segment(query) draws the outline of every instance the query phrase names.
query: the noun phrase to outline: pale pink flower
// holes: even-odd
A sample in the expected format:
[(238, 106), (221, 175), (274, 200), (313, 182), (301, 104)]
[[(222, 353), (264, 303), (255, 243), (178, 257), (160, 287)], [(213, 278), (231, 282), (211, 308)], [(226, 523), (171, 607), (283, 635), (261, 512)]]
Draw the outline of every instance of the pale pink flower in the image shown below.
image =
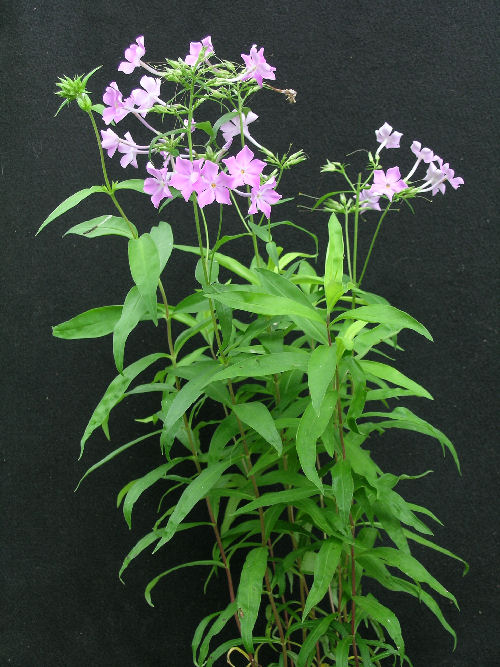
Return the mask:
[[(224, 141), (227, 143), (232, 141), (233, 137), (240, 136), (241, 131), (240, 124), (240, 117), (237, 115), (222, 125), (221, 125), (220, 129), (223, 135)], [(246, 115), (242, 114), (242, 118), (243, 134), (248, 140), (259, 148), (263, 147), (255, 141), (251, 136), (248, 129), (248, 125), (253, 122), (258, 118), (258, 115), (251, 111), (249, 111)]]
[(211, 36), (207, 36), (200, 41), (202, 42), (190, 42), (190, 52), (185, 58), (184, 62), (189, 65), (194, 66), (198, 61), (198, 59), (203, 48), (205, 49), (203, 60), (199, 62), (207, 60), (214, 51), (211, 40)]
[(202, 182), (200, 173), (203, 162), (202, 159), (192, 161), (188, 159), (177, 157), (175, 163), (175, 169), (170, 179), (169, 185), (180, 191), (186, 202), (193, 192), (199, 193), (204, 186)]
[(154, 206), (158, 208), (161, 201), (165, 198), (171, 198), (172, 194), (169, 189), (168, 185), (172, 174), (168, 172), (167, 165), (160, 169), (156, 169), (150, 161), (146, 166), (147, 173), (151, 174), (152, 178), (146, 178), (144, 182), (144, 192), (151, 195), (151, 199)]
[(111, 82), (106, 88), (103, 98), (104, 105), (109, 105), (104, 108), (102, 115), (104, 122), (108, 125), (113, 121), (116, 123), (123, 119), (130, 111), (129, 100), (123, 100), (123, 96), (118, 87), (116, 82)]
[(260, 175), (267, 164), (260, 160), (254, 159), (254, 153), (246, 146), (241, 149), (237, 155), (223, 160), (227, 167), (233, 179), (233, 188), (245, 184), (258, 188), (260, 184)]
[(389, 169), (385, 172), (382, 170), (375, 170), (373, 174), (373, 184), (368, 192), (373, 195), (386, 195), (392, 202), (393, 195), (408, 187), (406, 184), (401, 178), (399, 167), (396, 166)]
[(118, 70), (128, 74), (132, 73), (136, 67), (141, 66), (141, 59), (145, 54), (144, 37), (139, 35), (136, 39), (136, 43), (131, 44), (125, 51), (125, 59), (127, 60), (121, 62), (118, 67)]
[(263, 46), (258, 52), (255, 44), (251, 47), (249, 55), (241, 54), (246, 66), (245, 71), (240, 80), (247, 80), (251, 78), (255, 79), (260, 87), (262, 87), (264, 78), (272, 80), (275, 80), (275, 73), (276, 68), (269, 65), (263, 54), (264, 50)]
[(161, 79), (145, 75), (140, 80), (141, 88), (134, 89), (131, 94), (130, 99), (137, 105), (139, 113), (144, 117), (149, 110), (157, 103), (161, 103), (161, 99), (159, 98), (161, 83)]
[(379, 196), (371, 192), (370, 189), (364, 189), (360, 194), (358, 200), (361, 212), (368, 210), (374, 210), (381, 211), (379, 203)]
[(231, 204), (229, 191), (233, 184), (233, 179), (223, 172), (219, 172), (218, 165), (210, 161), (206, 161), (201, 171), (201, 180), (202, 184), (198, 193), (198, 203), (202, 209), (207, 204), (211, 204), (214, 200), (221, 204)]
[(392, 126), (391, 126), (386, 122), (379, 129), (375, 131), (377, 141), (381, 144), (380, 145), (376, 153), (377, 155), (381, 150), (383, 148), (400, 148), (400, 138), (402, 137), (402, 133), (393, 130)]
[(270, 218), (271, 209), (271, 205), (276, 203), (282, 196), (275, 191), (276, 183), (275, 178), (273, 177), (265, 183), (258, 187), (252, 188), (250, 198), (251, 196), (251, 204), (248, 213), (253, 214), (257, 213), (257, 210), (261, 210), (268, 219)]
[(118, 151), (124, 155), (120, 160), (120, 165), (124, 168), (130, 164), (137, 169), (138, 166), (136, 157), (138, 153), (143, 152), (140, 148), (134, 141), (129, 131), (125, 135), (125, 142), (121, 140), (118, 146)]
[(101, 143), (103, 148), (108, 152), (108, 157), (113, 157), (121, 141), (119, 137), (113, 130), (110, 129), (106, 130), (102, 130), (100, 131), (102, 139)]
[(425, 147), (423, 149), (419, 141), (414, 140), (410, 148), (410, 149), (415, 155), (417, 159), (412, 168), (405, 178), (404, 180), (408, 181), (415, 172), (417, 168), (421, 161), (423, 161), (428, 164), (434, 160), (435, 158), (433, 151), (429, 148)]

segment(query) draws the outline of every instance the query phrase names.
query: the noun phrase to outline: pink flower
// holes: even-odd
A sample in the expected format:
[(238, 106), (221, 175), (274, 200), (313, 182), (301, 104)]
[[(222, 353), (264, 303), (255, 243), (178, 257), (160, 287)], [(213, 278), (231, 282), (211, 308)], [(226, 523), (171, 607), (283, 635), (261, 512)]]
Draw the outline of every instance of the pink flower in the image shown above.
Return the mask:
[(201, 169), (203, 161), (202, 159), (192, 161), (177, 156), (175, 164), (175, 169), (170, 179), (170, 185), (180, 191), (186, 202), (187, 202), (193, 191), (199, 193), (204, 186), (201, 179)]
[(141, 151), (139, 146), (135, 144), (135, 143), (129, 131), (125, 135), (126, 142), (120, 141), (120, 144), (118, 146), (118, 151), (124, 155), (120, 160), (120, 165), (124, 168), (130, 164), (136, 168), (138, 167), (136, 155)]
[(252, 188), (251, 193), (251, 204), (248, 213), (253, 214), (257, 213), (257, 210), (261, 210), (268, 219), (270, 218), (271, 209), (271, 205), (277, 202), (282, 196), (275, 191), (276, 183), (274, 177), (260, 186)]
[(104, 122), (108, 125), (113, 121), (118, 122), (124, 118), (130, 111), (130, 109), (127, 105), (129, 101), (128, 99), (124, 101), (121, 93), (118, 88), (116, 82), (111, 82), (109, 86), (107, 86), (103, 97), (104, 104), (108, 106), (104, 109), (102, 114)]
[(262, 87), (264, 78), (272, 80), (275, 80), (275, 73), (276, 68), (269, 65), (265, 59), (263, 54), (264, 48), (262, 47), (258, 52), (256, 45), (252, 45), (249, 55), (241, 54), (246, 66), (244, 74), (241, 78), (241, 80), (246, 80), (254, 77), (259, 86)]
[[(240, 136), (241, 129), (240, 128), (240, 116), (236, 116), (219, 127), (223, 134), (224, 141), (227, 143), (232, 141), (233, 137)], [(248, 125), (253, 122), (258, 118), (258, 115), (251, 111), (249, 111), (246, 116), (242, 114), (243, 135), (251, 142), (258, 147), (262, 148), (251, 136), (248, 130)]]
[(365, 189), (360, 193), (358, 202), (359, 200), (360, 211), (363, 212), (367, 210), (374, 210), (381, 211), (379, 203), (379, 196), (372, 193), (370, 189)]
[(150, 161), (146, 166), (147, 172), (152, 175), (152, 178), (146, 178), (144, 182), (144, 192), (148, 194), (152, 195), (151, 199), (154, 206), (158, 208), (159, 204), (163, 199), (172, 197), (172, 193), (170, 191), (168, 186), (171, 176), (166, 166), (160, 169), (156, 169)]
[(422, 148), (420, 142), (414, 140), (410, 148), (411, 151), (416, 155), (417, 159), (422, 160), (428, 164), (435, 158), (433, 151), (429, 148), (426, 147)]
[(371, 195), (386, 195), (392, 202), (393, 195), (401, 191), (407, 187), (406, 183), (401, 179), (400, 168), (396, 166), (389, 169), (385, 172), (382, 170), (375, 170), (373, 174), (373, 184), (369, 191)]
[(436, 160), (438, 161), (439, 167), (432, 163), (429, 166), (426, 173), (426, 180), (420, 189), (421, 192), (431, 190), (434, 196), (439, 190), (443, 195), (445, 192), (445, 181), (448, 181), (453, 188), (457, 189), (460, 185), (465, 184), (463, 178), (454, 176), (454, 170), (450, 168), (448, 163), (443, 164), (443, 160), (439, 157), (436, 156)]
[(204, 53), (203, 58), (200, 62), (207, 60), (214, 51), (211, 40), (211, 36), (207, 36), (200, 41), (202, 42), (190, 42), (190, 52), (185, 58), (184, 62), (189, 65), (193, 66), (197, 64), (200, 54), (203, 48), (206, 49)]
[(102, 146), (108, 153), (109, 158), (113, 156), (121, 141), (119, 136), (115, 132), (110, 129), (106, 130), (101, 130)]
[(382, 148), (400, 148), (400, 139), (403, 134), (396, 131), (393, 132), (393, 128), (386, 122), (379, 129), (375, 131), (377, 141), (381, 144), (377, 151), (377, 155)]
[(233, 188), (245, 184), (258, 188), (260, 184), (260, 176), (267, 163), (257, 159), (253, 159), (254, 153), (245, 145), (237, 155), (223, 160), (227, 167), (233, 179)]
[(154, 106), (154, 104), (161, 101), (159, 97), (161, 84), (161, 79), (145, 75), (141, 78), (140, 83), (142, 88), (134, 89), (131, 94), (130, 98), (137, 106), (140, 113), (144, 117), (149, 110)]
[(121, 62), (118, 67), (118, 70), (128, 74), (132, 73), (136, 67), (141, 66), (141, 59), (145, 54), (144, 37), (139, 35), (136, 39), (136, 43), (131, 44), (125, 51), (125, 59), (127, 60)]
[(206, 205), (212, 203), (215, 199), (218, 203), (225, 204), (231, 204), (229, 191), (233, 184), (233, 179), (225, 173), (219, 171), (218, 165), (210, 161), (206, 161), (201, 171), (201, 180), (202, 184), (198, 194), (198, 203), (202, 208)]

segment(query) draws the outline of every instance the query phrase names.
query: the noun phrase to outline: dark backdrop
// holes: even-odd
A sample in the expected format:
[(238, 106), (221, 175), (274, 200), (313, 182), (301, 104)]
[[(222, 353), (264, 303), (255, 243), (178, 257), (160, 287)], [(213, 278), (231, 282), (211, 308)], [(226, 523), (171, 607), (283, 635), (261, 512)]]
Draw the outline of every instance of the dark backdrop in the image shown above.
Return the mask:
[[(197, 568), (174, 574), (156, 589), (154, 610), (143, 601), (143, 585), (157, 573), (184, 560), (208, 557), (209, 533), (183, 533), (157, 555), (138, 558), (126, 574), (126, 588), (116, 574), (124, 554), (148, 529), (158, 496), (152, 491), (137, 504), (131, 534), (115, 505), (115, 495), (127, 481), (157, 465), (158, 453), (154, 443), (125, 455), (89, 478), (76, 495), (72, 492), (83, 471), (110, 450), (101, 433), (91, 438), (83, 461), (77, 462), (79, 438), (97, 401), (114, 374), (110, 339), (66, 343), (51, 337), (51, 326), (91, 307), (122, 302), (129, 284), (125, 247), (118, 239), (60, 238), (69, 226), (103, 212), (103, 200), (85, 203), (34, 239), (39, 224), (65, 196), (100, 181), (99, 164), (85, 116), (72, 108), (53, 118), (58, 103), (52, 92), (58, 75), (83, 73), (102, 63), (89, 88), (99, 97), (110, 79), (128, 83), (115, 69), (127, 44), (144, 33), (149, 60), (185, 55), (189, 42), (210, 34), (220, 56), (236, 60), (256, 42), (277, 69), (277, 86), (297, 89), (297, 104), (288, 106), (279, 96), (257, 96), (255, 135), (277, 150), (303, 146), (310, 159), (283, 181), (282, 192), (319, 195), (336, 185), (331, 176), (317, 174), (326, 159), (338, 160), (355, 148), (373, 146), (374, 132), (385, 120), (404, 133), (404, 142), (417, 138), (446, 158), (466, 182), (460, 190), (418, 204), (416, 217), (405, 210), (385, 227), (364, 285), (425, 322), (435, 337), (434, 345), (416, 335), (407, 335), (397, 365), (431, 391), (436, 401), (418, 403), (417, 412), (450, 435), (460, 453), (463, 477), (429, 438), (397, 434), (371, 445), (377, 460), (391, 472), (417, 473), (432, 468), (435, 474), (407, 485), (406, 493), (438, 514), (445, 526), (436, 528), (436, 540), (470, 561), (471, 573), (463, 580), (458, 563), (426, 554), (426, 565), (459, 599), (461, 614), (445, 602), (442, 606), (460, 638), (454, 654), (449, 637), (434, 618), (414, 600), (385, 594), (386, 604), (398, 608), (414, 665), (461, 667), (492, 665), (498, 657), (498, 635), (493, 618), (493, 604), (499, 588), (496, 573), (498, 461), (494, 439), (495, 341), (495, 230), (498, 129), (495, 104), (498, 87), (494, 38), (498, 4), (492, 1), (430, 2), (311, 1), (307, 2), (113, 1), (2, 2), (2, 132), (3, 240), (1, 250), (4, 289), (2, 495), (2, 627), (0, 663), (20, 666), (121, 665), (186, 667), (190, 661), (190, 638), (200, 617), (227, 604), (223, 577), (202, 592), (203, 573)], [(118, 446), (144, 431), (131, 418), (147, 415), (151, 407), (147, 399), (123, 404), (111, 420), (112, 445)], [(166, 274), (172, 301), (191, 288), (192, 258), (175, 257)], [(128, 362), (163, 345), (160, 332), (144, 326), (131, 337)], [(287, 214), (324, 236), (325, 219), (290, 205)], [(180, 212), (173, 229), (178, 241), (193, 242), (191, 223)], [(144, 229), (155, 221), (155, 211), (138, 194), (122, 200), (141, 203)], [(307, 246), (302, 237), (287, 232), (286, 244)]]

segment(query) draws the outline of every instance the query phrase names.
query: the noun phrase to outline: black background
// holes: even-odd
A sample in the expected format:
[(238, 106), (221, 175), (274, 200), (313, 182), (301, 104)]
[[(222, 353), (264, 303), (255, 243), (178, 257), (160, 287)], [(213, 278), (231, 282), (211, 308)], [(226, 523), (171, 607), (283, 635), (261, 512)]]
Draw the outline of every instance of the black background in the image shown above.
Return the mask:
[[(159, 492), (150, 491), (136, 506), (131, 534), (113, 502), (121, 486), (159, 464), (155, 443), (131, 451), (89, 477), (76, 495), (72, 492), (83, 471), (110, 450), (101, 432), (89, 441), (83, 461), (77, 462), (79, 438), (99, 397), (114, 376), (110, 338), (70, 343), (51, 338), (51, 326), (89, 308), (122, 301), (129, 285), (125, 243), (111, 237), (91, 240), (61, 235), (70, 225), (110, 211), (99, 195), (55, 222), (35, 240), (35, 231), (51, 210), (70, 193), (101, 181), (98, 159), (86, 117), (74, 107), (53, 118), (58, 102), (53, 93), (57, 76), (86, 72), (102, 63), (89, 88), (98, 102), (107, 83), (116, 79), (125, 93), (138, 82), (115, 71), (126, 46), (143, 33), (150, 61), (186, 55), (189, 43), (210, 34), (220, 57), (236, 60), (256, 42), (276, 69), (277, 85), (298, 90), (296, 106), (273, 94), (257, 95), (254, 108), (260, 117), (253, 127), (254, 136), (277, 151), (303, 147), (310, 159), (284, 178), (280, 192), (319, 195), (336, 186), (333, 176), (318, 174), (325, 159), (340, 160), (352, 149), (374, 147), (374, 132), (385, 120), (403, 133), (404, 151), (386, 153), (386, 164), (401, 159), (402, 172), (412, 161), (407, 147), (415, 137), (444, 157), (466, 181), (464, 187), (416, 204), (416, 217), (405, 209), (385, 225), (364, 285), (424, 322), (435, 338), (433, 345), (415, 334), (403, 337), (406, 352), (398, 354), (396, 365), (430, 390), (436, 400), (412, 404), (419, 414), (447, 433), (459, 451), (464, 475), (459, 477), (450, 457), (442, 458), (437, 444), (427, 438), (394, 433), (374, 441), (371, 448), (378, 462), (389, 471), (415, 474), (431, 468), (435, 474), (402, 487), (403, 494), (435, 511), (445, 525), (436, 529), (434, 539), (471, 562), (471, 573), (462, 580), (460, 564), (437, 555), (421, 556), (431, 571), (459, 598), (461, 614), (445, 601), (442, 608), (460, 636), (454, 654), (449, 636), (424, 607), (393, 593), (381, 597), (399, 613), (413, 665), (464, 667), (496, 664), (499, 646), (493, 610), (498, 593), (497, 457), (495, 438), (496, 233), (497, 155), (498, 144), (496, 48), (497, 2), (273, 2), (131, 1), (113, 2), (2, 2), (2, 6), (2, 265), (4, 287), (2, 497), (2, 629), (0, 663), (22, 666), (67, 665), (161, 665), (184, 667), (191, 664), (190, 639), (201, 617), (226, 605), (227, 596), (222, 576), (202, 595), (203, 571), (193, 568), (166, 578), (153, 593), (154, 610), (143, 601), (143, 586), (157, 573), (177, 563), (209, 556), (211, 535), (205, 531), (183, 533), (156, 555), (139, 557), (128, 570), (124, 588), (116, 575), (124, 555), (149, 528)], [(145, 431), (131, 420), (155, 409), (147, 400), (128, 399), (110, 420), (113, 447)], [(175, 254), (165, 273), (171, 301), (176, 301), (192, 287), (193, 259)], [(143, 325), (131, 338), (127, 362), (164, 347), (163, 332)], [(132, 192), (121, 201), (133, 207), (140, 230), (146, 230), (158, 218), (146, 198)], [(191, 243), (195, 238), (187, 209), (179, 207), (168, 214), (177, 242)], [(285, 213), (325, 238), (325, 217), (310, 214), (290, 203)], [(281, 238), (289, 246), (312, 250), (302, 236), (289, 232)], [(115, 158), (111, 171), (115, 178), (124, 176)], [(365, 239), (373, 228), (373, 219), (366, 215)], [(228, 230), (238, 231), (238, 222), (229, 215)]]

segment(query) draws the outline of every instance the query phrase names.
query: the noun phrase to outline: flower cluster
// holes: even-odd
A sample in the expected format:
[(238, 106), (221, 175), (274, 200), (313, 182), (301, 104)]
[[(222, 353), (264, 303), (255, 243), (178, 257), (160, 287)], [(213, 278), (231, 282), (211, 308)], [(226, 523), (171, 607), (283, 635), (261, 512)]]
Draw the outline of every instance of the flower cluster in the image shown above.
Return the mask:
[[(221, 204), (231, 204), (231, 192), (250, 199), (249, 214), (254, 214), (259, 210), (269, 218), (272, 204), (276, 203), (282, 196), (275, 191), (276, 183), (274, 177), (264, 177), (262, 173), (267, 163), (254, 158), (254, 153), (245, 145), (238, 154), (221, 160), (222, 156), (229, 151), (234, 137), (242, 135), (259, 149), (264, 148), (249, 134), (248, 125), (257, 119), (257, 115), (250, 111), (237, 113), (219, 127), (225, 143), (217, 154), (194, 159), (192, 150), (185, 147), (182, 155), (177, 146), (175, 152), (169, 149), (163, 133), (151, 126), (145, 117), (157, 105), (165, 110), (169, 105), (160, 98), (160, 90), (162, 82), (161, 74), (142, 60), (145, 54), (144, 36), (140, 36), (125, 51), (125, 60), (119, 63), (118, 70), (130, 75), (139, 66), (156, 76), (143, 75), (140, 81), (140, 87), (134, 89), (125, 99), (115, 80), (108, 85), (103, 96), (104, 107), (102, 115), (105, 125), (116, 124), (131, 114), (156, 136), (156, 148), (164, 162), (159, 169), (149, 160), (145, 168), (150, 176), (144, 180), (144, 191), (151, 196), (152, 204), (158, 208), (161, 201), (175, 196), (177, 191), (186, 201), (195, 193), (199, 206), (203, 207), (215, 201)], [(111, 158), (117, 150), (122, 156), (120, 160), (121, 167), (138, 167), (137, 155), (151, 155), (150, 145), (138, 145), (128, 131), (122, 138), (111, 129), (101, 130), (102, 145)], [(275, 80), (274, 68), (267, 63), (261, 50), (253, 45), (248, 55), (241, 54), (245, 65), (243, 72), (231, 81), (242, 81), (254, 80), (262, 88), (264, 78)], [(201, 63), (207, 63), (214, 52), (211, 37), (207, 36), (199, 42), (191, 42), (189, 52), (182, 62), (190, 67), (196, 67)], [(190, 131), (196, 130), (196, 123), (192, 120)], [(247, 192), (237, 189), (241, 186), (247, 186)], [(180, 142), (184, 137), (183, 133), (177, 136)], [(187, 129), (188, 120), (183, 122)]]
[[(408, 188), (411, 178), (422, 161), (428, 166), (423, 182), (415, 187), (416, 194), (430, 191), (434, 196), (438, 191), (444, 194), (446, 181), (455, 189), (464, 183), (462, 177), (455, 177), (455, 171), (430, 149), (422, 146), (420, 142), (415, 140), (411, 146), (412, 153), (416, 156), (416, 160), (412, 168), (405, 178), (402, 178), (399, 167), (395, 166), (386, 170), (375, 169), (373, 173), (373, 182), (370, 187), (363, 189), (359, 196), (360, 210), (381, 210), (379, 202), (381, 196), (385, 196), (391, 201), (395, 195)], [(403, 135), (392, 128), (388, 123), (384, 123), (375, 133), (379, 146), (376, 152), (376, 159), (383, 148), (389, 149), (400, 147), (400, 140)]]

